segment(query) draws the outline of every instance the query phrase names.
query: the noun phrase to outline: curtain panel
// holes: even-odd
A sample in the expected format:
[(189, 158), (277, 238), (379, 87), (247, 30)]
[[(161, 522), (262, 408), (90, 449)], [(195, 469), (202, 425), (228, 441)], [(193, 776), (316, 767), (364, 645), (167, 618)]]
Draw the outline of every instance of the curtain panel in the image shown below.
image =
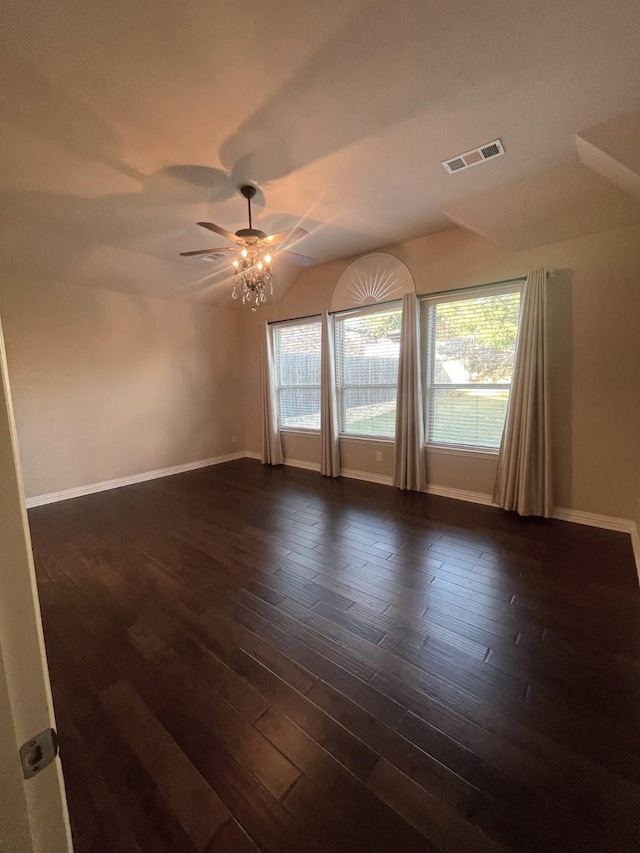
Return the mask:
[(321, 375), (321, 473), (326, 476), (339, 477), (341, 472), (338, 417), (336, 391), (335, 366), (335, 330), (333, 316), (325, 312), (322, 318)]
[(265, 322), (262, 338), (262, 464), (277, 465), (283, 464), (283, 452), (278, 420), (276, 384), (275, 379), (275, 365), (274, 361), (272, 327)]
[(545, 268), (529, 272), (523, 288), (515, 361), (510, 396), (500, 450), (494, 497), (495, 503), (508, 510), (513, 510), (522, 515), (551, 516), (553, 509), (551, 454), (548, 321), (547, 316), (547, 276)]
[(395, 460), (394, 485), (401, 489), (424, 491), (427, 486), (425, 451), (424, 416), (421, 374), (420, 332), (420, 316), (418, 299), (415, 293), (406, 293), (403, 298), (403, 305), (398, 373), (395, 438)]

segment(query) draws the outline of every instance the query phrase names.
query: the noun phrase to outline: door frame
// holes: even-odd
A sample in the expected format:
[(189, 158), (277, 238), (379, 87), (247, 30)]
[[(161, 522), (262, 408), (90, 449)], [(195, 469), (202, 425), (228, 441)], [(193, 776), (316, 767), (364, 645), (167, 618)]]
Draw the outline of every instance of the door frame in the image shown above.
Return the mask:
[(0, 790), (0, 851), (8, 853), (73, 853), (62, 768), (59, 756), (30, 780), (23, 779), (19, 747), (43, 730), (56, 728), (28, 522), (2, 327), (0, 321), (0, 541), (3, 545), (0, 549), (0, 758), (3, 762)]

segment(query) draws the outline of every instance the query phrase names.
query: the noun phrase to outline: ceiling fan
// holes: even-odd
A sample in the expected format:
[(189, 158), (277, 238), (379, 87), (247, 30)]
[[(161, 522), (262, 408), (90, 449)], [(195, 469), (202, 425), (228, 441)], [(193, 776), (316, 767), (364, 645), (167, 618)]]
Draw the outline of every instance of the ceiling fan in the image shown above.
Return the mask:
[[(198, 225), (223, 237), (244, 248), (242, 254), (245, 259), (248, 253), (254, 255), (259, 251), (266, 252), (271, 248), (291, 240), (298, 239), (307, 236), (308, 232), (302, 228), (296, 227), (270, 235), (252, 226), (251, 199), (256, 195), (256, 187), (249, 185), (245, 185), (240, 188), (241, 194), (247, 199), (249, 227), (241, 229), (234, 233), (213, 223), (199, 221)], [(183, 256), (201, 256), (207, 260), (239, 251), (234, 247), (220, 247), (179, 253)], [(285, 250), (281, 250), (277, 252), (280, 257), (284, 256), (294, 262), (305, 266), (314, 263), (314, 258)]]

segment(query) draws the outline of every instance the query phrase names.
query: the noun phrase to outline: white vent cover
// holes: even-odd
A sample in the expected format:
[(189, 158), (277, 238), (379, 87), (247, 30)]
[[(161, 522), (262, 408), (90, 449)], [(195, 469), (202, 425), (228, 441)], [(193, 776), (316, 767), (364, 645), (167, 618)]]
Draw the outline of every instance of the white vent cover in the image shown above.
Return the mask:
[(498, 139), (450, 159), (442, 163), (445, 169), (451, 174), (461, 171), (484, 162), (487, 160), (503, 155), (505, 152), (502, 142)]

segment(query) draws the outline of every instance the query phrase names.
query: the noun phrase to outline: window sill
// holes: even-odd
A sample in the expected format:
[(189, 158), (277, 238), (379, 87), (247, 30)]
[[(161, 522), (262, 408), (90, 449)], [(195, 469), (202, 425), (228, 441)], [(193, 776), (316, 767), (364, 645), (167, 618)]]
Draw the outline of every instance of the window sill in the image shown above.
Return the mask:
[(446, 455), (450, 455), (466, 457), (470, 456), (481, 459), (493, 460), (497, 460), (500, 451), (484, 448), (479, 448), (460, 446), (455, 446), (432, 443), (427, 443), (426, 448), (427, 452), (432, 452)]
[(320, 430), (315, 429), (297, 428), (280, 428), (280, 433), (287, 435), (315, 436), (320, 436)]
[(395, 439), (388, 437), (381, 437), (364, 435), (348, 434), (339, 434), (339, 440), (342, 441), (361, 443), (370, 443), (395, 444)]

